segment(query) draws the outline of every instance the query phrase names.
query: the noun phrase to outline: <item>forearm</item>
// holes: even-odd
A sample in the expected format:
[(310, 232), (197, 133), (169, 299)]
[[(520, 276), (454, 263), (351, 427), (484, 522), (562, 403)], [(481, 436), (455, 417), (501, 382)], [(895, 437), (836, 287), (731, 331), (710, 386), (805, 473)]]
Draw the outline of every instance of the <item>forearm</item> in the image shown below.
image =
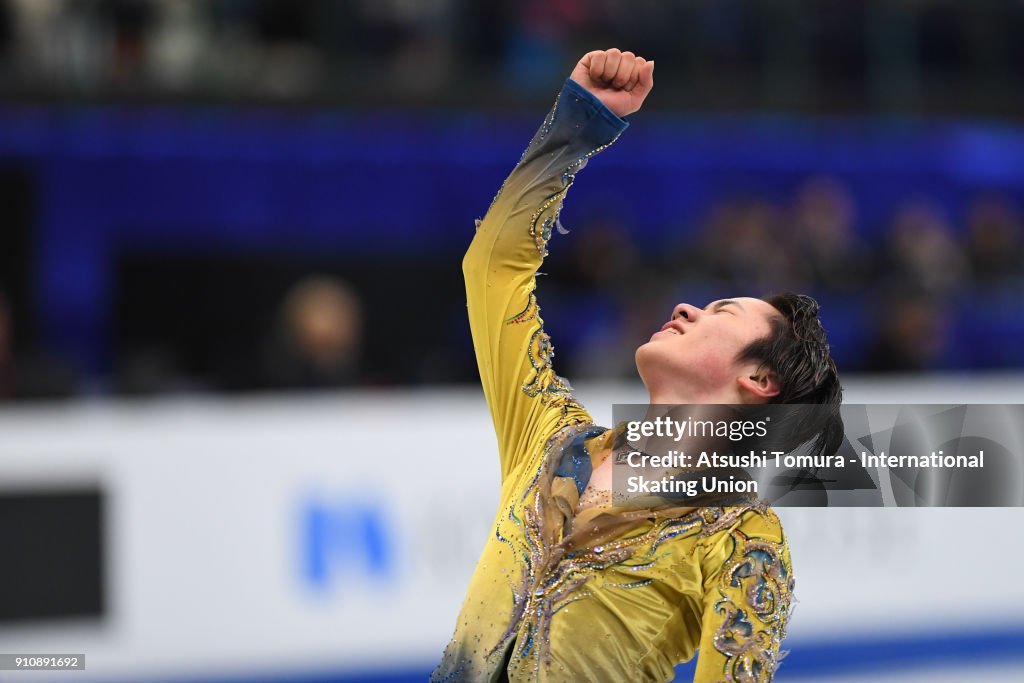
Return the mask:
[(551, 346), (543, 329), (534, 295), (535, 275), (546, 253), (546, 244), (557, 222), (564, 197), (576, 174), (586, 160), (612, 143), (627, 125), (574, 81), (567, 81), (547, 118), (494, 199), (473, 240), (463, 262), (471, 330), (483, 387), (492, 413), (502, 452), (503, 475), (517, 456), (510, 452), (525, 441), (531, 432), (546, 429), (551, 423), (551, 410), (565, 409), (565, 401), (554, 400), (564, 390), (550, 366)]
[(502, 269), (535, 272), (546, 253), (546, 245), (561, 209), (563, 199), (577, 172), (589, 158), (613, 143), (628, 125), (572, 79), (567, 79), (552, 109), (530, 143), (519, 162), (505, 181), (480, 225), (466, 257), (467, 263), (483, 262)]

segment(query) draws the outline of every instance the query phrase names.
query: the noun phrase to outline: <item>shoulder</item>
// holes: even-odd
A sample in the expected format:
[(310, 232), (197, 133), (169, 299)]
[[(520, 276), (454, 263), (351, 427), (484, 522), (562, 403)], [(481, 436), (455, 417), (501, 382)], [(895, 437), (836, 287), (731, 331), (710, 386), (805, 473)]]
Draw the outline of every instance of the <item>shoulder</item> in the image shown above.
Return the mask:
[(768, 505), (759, 503), (734, 507), (719, 507), (703, 508), (699, 511), (703, 517), (703, 526), (701, 535), (709, 541), (706, 545), (710, 547), (720, 543), (730, 536), (736, 533), (750, 537), (756, 537), (777, 542), (785, 542), (785, 536), (781, 522), (775, 512)]
[(780, 520), (774, 510), (766, 506), (758, 506), (749, 509), (742, 515), (739, 523), (736, 528), (748, 537), (754, 537), (785, 544), (785, 534)]
[(737, 572), (746, 576), (768, 570), (787, 583), (791, 581), (791, 562), (788, 543), (782, 524), (775, 512), (767, 506), (756, 506), (743, 510), (731, 511), (726, 507), (717, 521), (719, 529), (713, 529), (714, 524), (708, 527), (709, 533), (705, 535), (703, 566), (707, 588), (724, 580), (728, 584), (736, 584)]

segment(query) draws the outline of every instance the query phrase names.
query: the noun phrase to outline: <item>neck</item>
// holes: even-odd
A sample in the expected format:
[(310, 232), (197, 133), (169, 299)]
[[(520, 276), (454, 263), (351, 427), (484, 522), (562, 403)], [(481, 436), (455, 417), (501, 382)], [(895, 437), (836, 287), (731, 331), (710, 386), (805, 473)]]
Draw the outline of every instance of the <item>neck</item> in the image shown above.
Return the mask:
[(661, 388), (651, 388), (649, 392), (649, 402), (652, 406), (657, 405), (675, 405), (694, 404), (717, 405), (734, 405), (744, 403), (738, 391), (733, 390), (729, 391), (721, 389), (714, 391), (686, 390), (677, 390)]

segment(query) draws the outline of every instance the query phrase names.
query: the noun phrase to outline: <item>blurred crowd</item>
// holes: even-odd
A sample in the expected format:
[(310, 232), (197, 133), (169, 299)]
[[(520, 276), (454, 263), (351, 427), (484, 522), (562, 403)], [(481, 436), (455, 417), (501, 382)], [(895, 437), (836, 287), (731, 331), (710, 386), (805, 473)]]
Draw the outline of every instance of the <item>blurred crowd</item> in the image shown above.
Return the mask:
[[(636, 244), (635, 231), (619, 222), (600, 220), (581, 228), (563, 278), (553, 275), (552, 296), (558, 310), (548, 318), (567, 317), (564, 333), (571, 338), (563, 359), (573, 377), (621, 379), (635, 376), (632, 351), (651, 335), (653, 321), (662, 321), (675, 303), (685, 301), (702, 306), (710, 300), (733, 295), (763, 295), (783, 291), (807, 292), (818, 298), (837, 362), (843, 371), (898, 372), (1020, 366), (1024, 361), (1024, 224), (1018, 205), (998, 193), (981, 194), (971, 203), (960, 225), (943, 208), (925, 198), (907, 197), (881, 229), (867, 230), (850, 189), (836, 178), (818, 177), (803, 182), (787, 205), (752, 197), (735, 197), (714, 205), (703, 222), (684, 242), (647, 254)], [(582, 299), (594, 302), (581, 309), (575, 305)]]
[[(777, 111), (869, 115), (899, 113), (1017, 118), (1024, 109), (1024, 3), (938, 0), (811, 1), (695, 0), (340, 0), (0, 0), (0, 95), (9, 112), (83, 111), (68, 104), (278, 104), (422, 111), (426, 107), (542, 110), (575, 59), (589, 48), (618, 45), (658, 59), (660, 80), (651, 108), (673, 111)], [(1024, 236), (1019, 195), (980, 192), (956, 214), (929, 196), (907, 196), (884, 218), (865, 218), (853, 189), (835, 177), (815, 177), (782, 194), (725, 196), (703, 214), (670, 226), (637, 225), (612, 211), (582, 221), (556, 245), (539, 289), (560, 372), (574, 379), (634, 377), (633, 350), (651, 335), (675, 302), (793, 290), (818, 296), (842, 371), (1024, 368)], [(0, 399), (73, 396), (85, 393), (157, 394), (185, 390), (227, 391), (477, 381), (455, 252), (395, 264), (386, 257), (326, 251), (304, 264), (262, 255), (241, 266), (246, 249), (198, 263), (175, 253), (159, 253), (156, 261), (117, 251), (118, 264), (104, 263), (112, 289), (101, 304), (112, 330), (69, 329), (91, 346), (73, 362), (36, 308), (40, 293), (38, 226), (47, 200), (36, 185), (49, 163), (62, 163), (59, 151), (40, 163), (15, 139), (0, 162), (0, 194), (7, 224), (0, 232)], [(394, 330), (410, 282), (432, 295), (413, 339)], [(403, 283), (380, 277), (382, 267), (407, 275)], [(75, 234), (85, 254), (97, 233)], [(73, 292), (75, 272), (57, 284)]]
[[(730, 295), (764, 295), (789, 289), (817, 296), (841, 371), (889, 372), (1024, 367), (1024, 222), (1019, 205), (996, 193), (977, 196), (958, 225), (940, 206), (921, 198), (907, 198), (879, 231), (864, 230), (851, 190), (836, 178), (820, 177), (806, 180), (785, 205), (754, 197), (733, 197), (713, 205), (700, 225), (677, 231), (685, 240), (642, 248), (636, 227), (610, 214), (582, 221), (567, 235), (558, 235), (538, 290), (544, 317), (558, 352), (556, 368), (573, 379), (636, 379), (632, 352), (660, 326), (676, 302), (701, 304)], [(296, 389), (477, 381), (460, 287), (438, 287), (411, 277), (404, 290), (414, 283), (433, 292), (429, 303), (414, 298), (408, 312), (376, 297), (373, 287), (354, 287), (341, 272), (313, 272), (294, 278), (261, 303), (271, 311), (252, 309), (242, 327), (253, 335), (226, 337), (227, 351), (196, 365), (181, 361), (191, 353), (173, 332), (142, 341), (130, 334), (119, 342), (111, 391), (135, 395), (190, 390)], [(75, 375), (69, 364), (18, 341), (9, 308), (0, 295), (0, 398), (71, 396), (88, 388), (88, 377)], [(194, 338), (225, 341), (224, 327), (192, 317)], [(218, 297), (206, 284), (202, 296)], [(164, 330), (180, 326), (170, 317)], [(376, 320), (365, 312), (376, 308)]]
[(546, 100), (552, 86), (584, 50), (623, 45), (657, 59), (662, 86), (654, 106), (764, 109), (975, 112), (1018, 117), (1021, 97), (1015, 84), (1024, 65), (1024, 44), (1017, 38), (1024, 27), (1024, 4), (999, 0), (870, 0), (796, 0), (779, 4), (741, 0), (496, 0), (490, 3), (467, 0), (204, 0), (1, 0), (0, 5), (0, 90), (21, 97), (324, 100), (346, 103), (408, 102), (498, 104)]

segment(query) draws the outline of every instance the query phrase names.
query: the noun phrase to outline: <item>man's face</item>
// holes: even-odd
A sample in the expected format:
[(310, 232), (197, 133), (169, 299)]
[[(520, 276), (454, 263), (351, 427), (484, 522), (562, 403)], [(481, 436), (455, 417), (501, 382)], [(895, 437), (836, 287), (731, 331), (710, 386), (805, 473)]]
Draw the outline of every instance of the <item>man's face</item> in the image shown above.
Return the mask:
[(636, 361), (639, 374), (653, 395), (666, 393), (665, 388), (676, 387), (688, 396), (718, 396), (734, 387), (738, 378), (757, 364), (738, 360), (739, 353), (751, 343), (769, 336), (771, 329), (770, 319), (782, 317), (779, 311), (766, 302), (756, 298), (742, 297), (715, 301), (701, 309), (686, 303), (675, 306), (669, 321), (644, 344), (637, 349)]

